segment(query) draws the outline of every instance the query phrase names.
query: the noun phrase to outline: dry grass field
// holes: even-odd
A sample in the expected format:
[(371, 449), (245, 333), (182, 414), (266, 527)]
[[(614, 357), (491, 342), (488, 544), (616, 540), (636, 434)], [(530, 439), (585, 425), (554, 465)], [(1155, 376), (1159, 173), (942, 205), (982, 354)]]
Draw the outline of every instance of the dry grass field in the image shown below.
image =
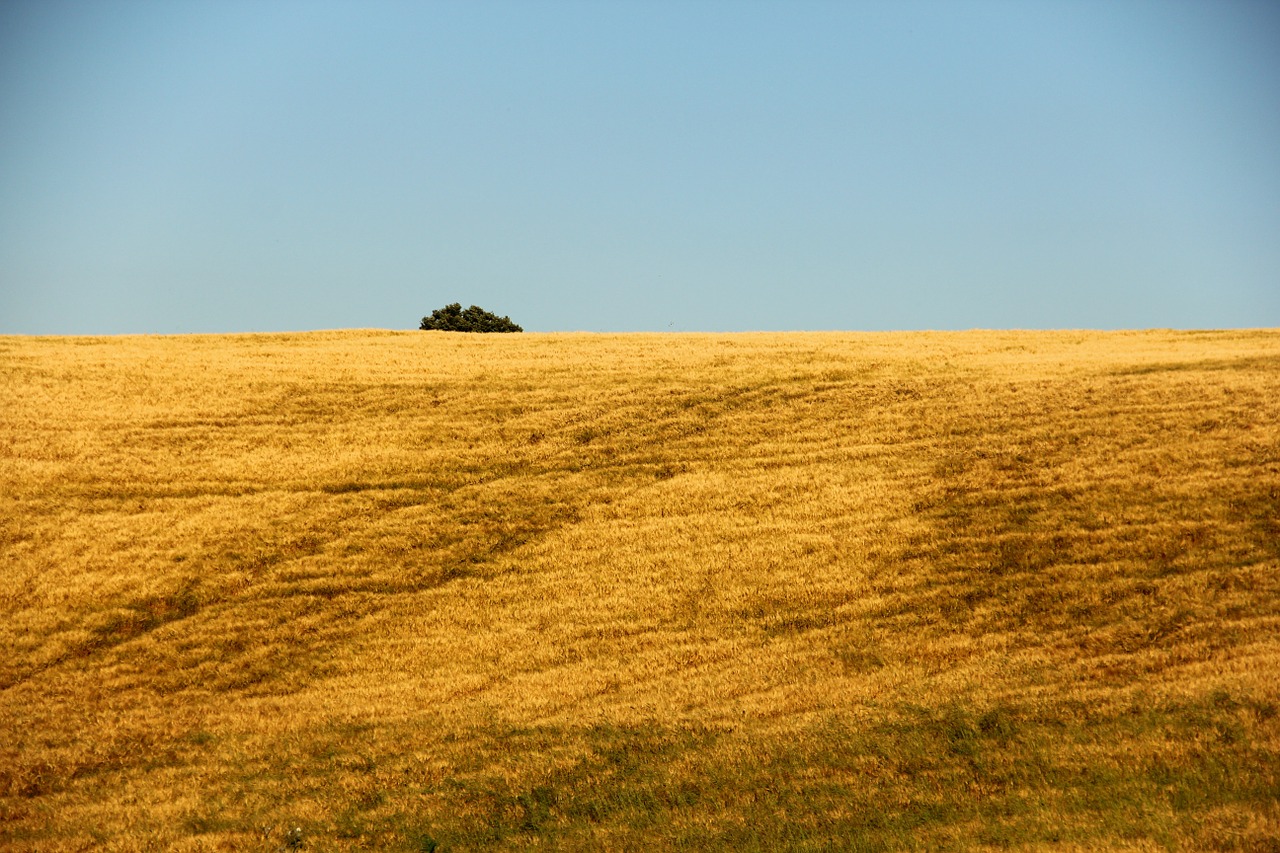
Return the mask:
[(1280, 850), (1280, 331), (654, 335), (475, 335), (357, 331), (281, 335), (0, 339), (0, 847), (16, 850), (665, 850)]

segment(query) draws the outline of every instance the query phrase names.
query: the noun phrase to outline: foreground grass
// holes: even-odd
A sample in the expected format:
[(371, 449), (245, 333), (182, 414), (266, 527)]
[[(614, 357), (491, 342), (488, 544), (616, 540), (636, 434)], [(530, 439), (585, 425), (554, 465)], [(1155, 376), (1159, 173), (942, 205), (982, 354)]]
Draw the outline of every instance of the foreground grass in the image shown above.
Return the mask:
[(740, 849), (1280, 849), (1280, 332), (511, 336), (362, 332), (240, 337), (0, 339), (0, 844), (16, 849)]

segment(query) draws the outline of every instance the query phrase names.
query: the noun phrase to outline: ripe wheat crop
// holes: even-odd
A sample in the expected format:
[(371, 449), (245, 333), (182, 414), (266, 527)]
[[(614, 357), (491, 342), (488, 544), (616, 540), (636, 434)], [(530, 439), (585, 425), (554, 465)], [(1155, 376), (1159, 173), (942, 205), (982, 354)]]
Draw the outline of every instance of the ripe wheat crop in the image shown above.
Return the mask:
[(853, 849), (1280, 850), (1280, 331), (497, 336), (359, 331), (286, 335), (0, 339), (0, 845), (17, 850)]

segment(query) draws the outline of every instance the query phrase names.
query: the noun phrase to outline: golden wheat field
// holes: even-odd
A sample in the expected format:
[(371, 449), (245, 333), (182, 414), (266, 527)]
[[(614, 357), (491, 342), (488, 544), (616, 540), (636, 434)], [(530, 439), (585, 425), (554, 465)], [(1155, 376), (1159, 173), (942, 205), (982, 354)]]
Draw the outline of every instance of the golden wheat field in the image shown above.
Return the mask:
[(0, 339), (0, 845), (12, 850), (706, 850), (1280, 850), (1280, 331), (509, 335), (360, 331), (236, 336)]

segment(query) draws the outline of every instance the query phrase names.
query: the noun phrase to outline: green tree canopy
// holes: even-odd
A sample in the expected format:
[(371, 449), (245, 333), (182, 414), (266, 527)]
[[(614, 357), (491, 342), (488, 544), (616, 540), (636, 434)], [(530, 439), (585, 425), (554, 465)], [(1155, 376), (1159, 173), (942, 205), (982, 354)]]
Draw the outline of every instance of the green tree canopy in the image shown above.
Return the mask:
[(434, 310), (430, 316), (422, 318), (420, 330), (458, 331), (463, 332), (523, 332), (522, 327), (514, 323), (506, 316), (500, 317), (473, 305), (463, 311), (460, 303), (453, 303), (440, 309)]

